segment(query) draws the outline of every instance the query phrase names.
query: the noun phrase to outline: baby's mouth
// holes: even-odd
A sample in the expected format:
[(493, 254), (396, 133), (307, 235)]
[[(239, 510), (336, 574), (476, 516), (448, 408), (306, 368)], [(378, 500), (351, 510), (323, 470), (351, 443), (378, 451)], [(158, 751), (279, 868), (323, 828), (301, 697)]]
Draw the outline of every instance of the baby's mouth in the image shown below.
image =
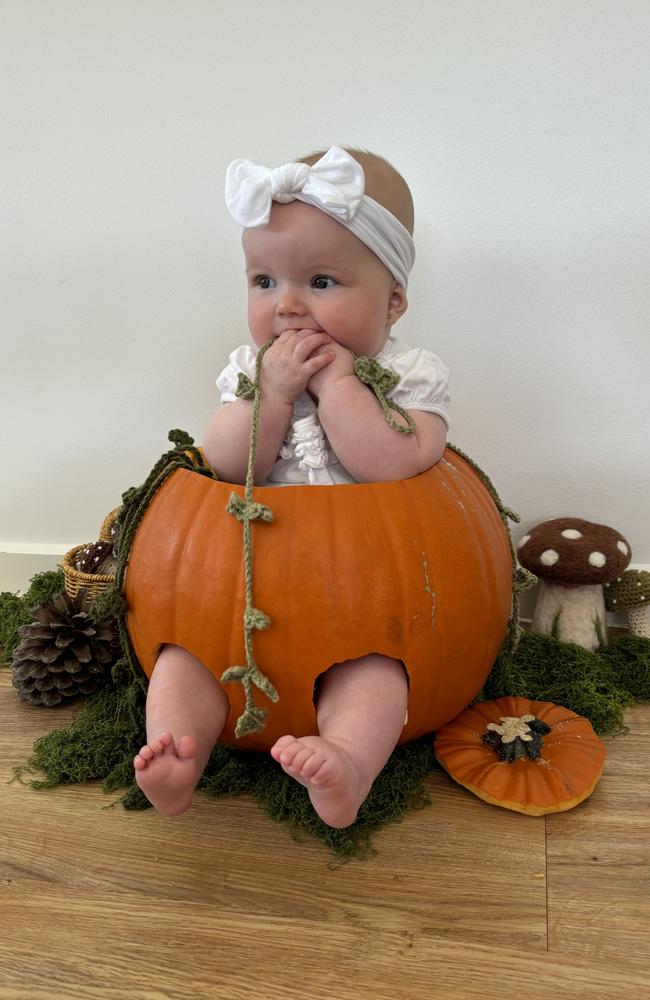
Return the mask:
[(293, 326), (285, 329), (286, 330), (279, 331), (273, 335), (277, 337), (281, 335), (282, 333), (294, 331), (298, 332), (300, 330), (308, 330), (309, 332), (320, 333), (325, 333), (326, 331), (322, 328), (313, 326), (305, 327), (297, 327)]

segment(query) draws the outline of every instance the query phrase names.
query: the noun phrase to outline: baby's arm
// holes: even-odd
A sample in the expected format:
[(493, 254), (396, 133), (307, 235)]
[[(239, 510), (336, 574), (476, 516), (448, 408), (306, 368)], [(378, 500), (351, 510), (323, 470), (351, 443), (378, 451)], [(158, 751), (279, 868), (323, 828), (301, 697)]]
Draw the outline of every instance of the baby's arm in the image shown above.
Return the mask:
[[(374, 394), (354, 375), (346, 375), (323, 386), (319, 396), (319, 417), (334, 451), (342, 464), (358, 482), (386, 481), (408, 478), (426, 470), (438, 462), (444, 451), (447, 433), (445, 421), (436, 414), (414, 410), (407, 411), (416, 423), (416, 434), (401, 434), (390, 426)], [(400, 417), (392, 411), (397, 421), (402, 422)]]
[[(255, 484), (263, 483), (276, 460), (292, 419), (294, 402), (305, 389), (312, 376), (333, 361), (333, 352), (326, 350), (331, 341), (326, 333), (306, 330), (290, 330), (283, 332), (266, 352), (262, 360), (262, 395), (254, 471)], [(223, 480), (234, 483), (245, 483), (248, 463), (250, 429), (253, 406), (253, 401), (239, 399), (235, 402), (225, 404), (214, 414), (204, 437), (203, 451), (208, 462)], [(319, 348), (322, 353), (314, 354)]]
[[(388, 481), (412, 477), (435, 465), (441, 458), (446, 444), (447, 428), (445, 421), (439, 415), (416, 409), (406, 411), (415, 421), (416, 431), (412, 434), (401, 434), (389, 424), (375, 395), (355, 374), (353, 356), (350, 351), (335, 342), (326, 347), (336, 355), (331, 364), (316, 373), (309, 382), (309, 391), (318, 398), (318, 414), (333, 450), (348, 472), (359, 482)], [(406, 424), (401, 417), (392, 411), (396, 421)]]
[[(245, 483), (248, 463), (250, 430), (253, 407), (253, 401), (240, 399), (235, 402), (223, 404), (212, 417), (204, 436), (203, 451), (208, 462), (225, 482)], [(277, 457), (292, 417), (293, 405), (276, 396), (265, 395), (261, 409), (263, 413), (258, 432), (254, 473), (254, 481), (259, 484), (265, 480)]]

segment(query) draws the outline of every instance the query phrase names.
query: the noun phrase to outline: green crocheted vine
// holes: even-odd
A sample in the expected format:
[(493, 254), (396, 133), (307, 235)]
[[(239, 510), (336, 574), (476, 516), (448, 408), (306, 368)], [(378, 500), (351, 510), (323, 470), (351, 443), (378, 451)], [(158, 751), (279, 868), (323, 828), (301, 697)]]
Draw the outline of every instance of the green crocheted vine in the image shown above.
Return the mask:
[[(254, 471), (261, 399), (261, 368), (263, 355), (273, 343), (274, 338), (266, 343), (257, 354), (255, 381), (253, 387), (253, 410), (251, 419), (250, 442), (244, 500), (235, 492), (231, 494), (226, 510), (242, 523), (245, 572), (244, 642), (247, 666), (232, 666), (221, 675), (221, 682), (239, 682), (244, 686), (246, 702), (244, 711), (236, 722), (235, 733), (237, 739), (264, 728), (268, 711), (254, 704), (253, 685), (262, 691), (274, 703), (279, 700), (278, 691), (256, 665), (253, 653), (253, 630), (265, 630), (271, 623), (270, 616), (253, 606), (253, 551), (251, 529), (251, 521), (258, 520), (262, 523), (270, 523), (274, 518), (270, 508), (253, 500)], [(247, 399), (251, 399), (250, 386), (240, 378), (237, 390)]]
[[(257, 353), (254, 383), (243, 372), (238, 375), (237, 397), (253, 402), (247, 472), (244, 501), (233, 491), (226, 510), (243, 523), (246, 601), (244, 616), (244, 641), (247, 666), (232, 666), (221, 677), (222, 683), (239, 682), (243, 684), (246, 698), (245, 709), (236, 722), (235, 733), (237, 738), (264, 728), (268, 711), (254, 704), (253, 684), (275, 703), (279, 700), (278, 692), (255, 662), (253, 651), (253, 630), (268, 628), (271, 623), (270, 616), (253, 606), (253, 559), (250, 521), (257, 520), (268, 524), (274, 517), (268, 506), (253, 501), (254, 471), (261, 399), (261, 373), (263, 356), (277, 338), (270, 338)], [(355, 360), (355, 373), (374, 392), (391, 427), (404, 434), (415, 433), (415, 422), (400, 406), (386, 399), (386, 394), (399, 382), (399, 376), (383, 367), (373, 359), (362, 357)], [(389, 409), (395, 410), (406, 420), (406, 426), (399, 424), (390, 414)]]
[[(362, 356), (355, 359), (355, 372), (358, 378), (372, 390), (379, 402), (386, 418), (391, 427), (402, 434), (413, 434), (416, 430), (416, 425), (413, 419), (403, 408), (393, 401), (386, 398), (386, 394), (399, 383), (399, 375), (381, 366), (376, 360)], [(391, 409), (398, 413), (406, 421), (406, 425), (399, 424), (390, 413)]]

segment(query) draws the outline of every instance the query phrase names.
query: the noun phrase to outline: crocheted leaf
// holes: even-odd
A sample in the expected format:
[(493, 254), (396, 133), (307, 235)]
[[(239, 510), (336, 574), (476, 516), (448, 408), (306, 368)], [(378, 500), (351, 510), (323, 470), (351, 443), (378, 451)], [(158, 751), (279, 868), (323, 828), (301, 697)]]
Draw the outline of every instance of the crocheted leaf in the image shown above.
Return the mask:
[(235, 682), (241, 682), (246, 674), (247, 668), (243, 666), (234, 666), (229, 668), (222, 674), (221, 679), (222, 683)]
[(239, 399), (252, 400), (255, 398), (255, 388), (254, 384), (246, 374), (241, 371), (238, 376), (238, 382), (235, 394)]
[(253, 732), (262, 731), (264, 728), (267, 715), (267, 710), (253, 705), (242, 714), (238, 720), (235, 730), (235, 737), (240, 738)]

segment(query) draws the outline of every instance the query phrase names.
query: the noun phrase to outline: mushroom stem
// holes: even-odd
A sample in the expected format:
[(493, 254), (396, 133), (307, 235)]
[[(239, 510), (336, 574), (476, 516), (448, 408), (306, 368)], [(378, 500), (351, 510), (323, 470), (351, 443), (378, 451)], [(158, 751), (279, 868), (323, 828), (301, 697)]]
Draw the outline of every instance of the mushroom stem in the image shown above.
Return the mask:
[(631, 633), (636, 636), (644, 638), (650, 638), (650, 606), (646, 604), (630, 609), (628, 613), (628, 620)]
[(538, 597), (532, 622), (532, 632), (554, 635), (562, 641), (575, 643), (591, 651), (595, 650), (606, 642), (606, 613), (602, 585), (581, 585), (568, 587), (558, 583), (540, 580)]

